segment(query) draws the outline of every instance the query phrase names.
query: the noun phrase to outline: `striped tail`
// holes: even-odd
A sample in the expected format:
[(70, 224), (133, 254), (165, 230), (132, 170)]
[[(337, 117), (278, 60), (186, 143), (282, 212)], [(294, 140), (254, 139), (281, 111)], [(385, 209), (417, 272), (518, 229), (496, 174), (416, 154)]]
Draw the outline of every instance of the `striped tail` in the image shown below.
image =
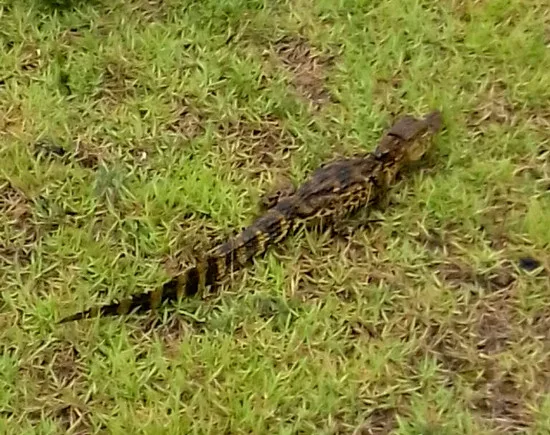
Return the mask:
[(255, 256), (264, 253), (269, 244), (282, 240), (289, 232), (291, 228), (289, 220), (291, 213), (291, 201), (283, 200), (262, 216), (237, 236), (211, 250), (204, 259), (181, 275), (174, 278), (158, 289), (134, 295), (126, 299), (106, 305), (93, 307), (89, 309), (64, 318), (58, 323), (65, 323), (99, 316), (103, 317), (145, 312), (157, 309), (162, 303), (176, 300), (180, 298), (193, 296), (202, 288), (217, 284), (223, 280), (230, 272), (243, 266)]
[(179, 276), (167, 282), (159, 289), (137, 294), (123, 300), (100, 306), (96, 306), (86, 310), (64, 318), (59, 322), (60, 324), (84, 319), (122, 315), (132, 313), (141, 313), (154, 310), (160, 306), (163, 302), (176, 300), (185, 294), (189, 291), (192, 293), (198, 286), (200, 271), (200, 267), (194, 266), (187, 271), (183, 276)]

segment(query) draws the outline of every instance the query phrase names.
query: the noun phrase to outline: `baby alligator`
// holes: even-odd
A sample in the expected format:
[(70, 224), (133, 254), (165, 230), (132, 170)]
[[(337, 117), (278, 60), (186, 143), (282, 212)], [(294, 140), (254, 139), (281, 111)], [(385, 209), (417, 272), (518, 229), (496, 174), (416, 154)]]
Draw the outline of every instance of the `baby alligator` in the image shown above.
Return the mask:
[(360, 157), (336, 160), (317, 169), (305, 183), (292, 193), (278, 199), (276, 203), (237, 236), (212, 249), (192, 267), (164, 284), (161, 288), (135, 295), (123, 300), (106, 305), (94, 307), (62, 319), (61, 323), (98, 316), (108, 316), (153, 310), (166, 301), (175, 300), (185, 296), (192, 296), (208, 286), (216, 286), (232, 271), (243, 266), (253, 258), (265, 252), (269, 245), (280, 242), (301, 224), (307, 224), (313, 221), (336, 222), (347, 214), (381, 199), (400, 171), (410, 163), (419, 160), (430, 148), (431, 140), (425, 136), (432, 135), (441, 129), (442, 119), (440, 111), (434, 111), (422, 119), (406, 116), (398, 120), (382, 138), (373, 152)]

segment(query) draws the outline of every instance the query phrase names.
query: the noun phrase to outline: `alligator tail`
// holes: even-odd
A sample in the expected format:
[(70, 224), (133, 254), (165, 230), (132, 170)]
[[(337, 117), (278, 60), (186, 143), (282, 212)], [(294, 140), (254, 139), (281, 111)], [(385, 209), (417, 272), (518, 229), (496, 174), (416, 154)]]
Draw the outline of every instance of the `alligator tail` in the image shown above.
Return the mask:
[(182, 297), (190, 297), (195, 295), (200, 289), (217, 284), (232, 271), (242, 267), (255, 256), (263, 253), (271, 243), (277, 242), (286, 236), (290, 230), (290, 202), (283, 200), (245, 229), (239, 235), (216, 247), (209, 252), (204, 260), (199, 261), (197, 265), (190, 268), (185, 273), (170, 280), (158, 289), (134, 295), (128, 298), (105, 305), (92, 307), (62, 319), (59, 323), (63, 323), (96, 317), (102, 317), (122, 315), (132, 313), (141, 313), (154, 310), (165, 302), (177, 300)]

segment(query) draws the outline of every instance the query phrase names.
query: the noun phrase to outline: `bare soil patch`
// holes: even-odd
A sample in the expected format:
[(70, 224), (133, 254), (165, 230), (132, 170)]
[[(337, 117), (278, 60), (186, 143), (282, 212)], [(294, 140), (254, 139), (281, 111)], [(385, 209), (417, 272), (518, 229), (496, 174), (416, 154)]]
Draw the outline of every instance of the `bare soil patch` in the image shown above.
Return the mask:
[(458, 259), (453, 259), (442, 263), (437, 266), (437, 273), (441, 280), (453, 288), (458, 288), (464, 285), (478, 285), (488, 291), (497, 291), (508, 287), (513, 284), (516, 278), (512, 265), (508, 262), (498, 265), (487, 271), (480, 272), (476, 271), (472, 266)]
[(220, 124), (218, 128), (219, 146), (225, 162), (230, 165), (232, 170), (244, 170), (250, 175), (256, 176), (264, 172), (277, 173), (286, 173), (290, 165), (289, 160), (293, 150), (297, 148), (295, 137), (287, 130), (279, 119), (271, 116), (267, 116), (256, 120), (246, 120), (241, 118)]
[(136, 75), (131, 64), (126, 60), (122, 58), (118, 59), (111, 59), (105, 63), (102, 74), (101, 86), (97, 98), (104, 100), (112, 104), (116, 104), (131, 96), (135, 95)]
[(33, 220), (30, 202), (23, 192), (16, 188), (8, 180), (0, 180), (0, 213), (6, 220), (2, 233), (0, 240), (0, 257), (2, 261), (10, 265), (21, 264), (28, 264), (35, 244), (39, 236), (38, 228)]
[(166, 129), (171, 132), (182, 136), (188, 140), (194, 139), (204, 133), (205, 116), (189, 102), (184, 99), (175, 104), (171, 111), (171, 118), (166, 125)]
[(505, 350), (510, 340), (512, 340), (512, 326), (514, 319), (509, 292), (504, 290), (491, 295), (491, 297), (478, 302), (475, 308), (474, 334), (476, 338), (478, 350), (484, 355), (491, 355), (499, 353)]
[(36, 395), (27, 397), (26, 411), (28, 416), (31, 420), (41, 421), (45, 418), (50, 418), (56, 422), (66, 431), (72, 433), (91, 433), (91, 418), (87, 405), (77, 394), (77, 386), (83, 382), (83, 368), (79, 359), (79, 354), (76, 348), (68, 342), (63, 341), (49, 344), (47, 349), (35, 355), (28, 361), (22, 365), (21, 370), (28, 379), (32, 381), (37, 393)]
[(155, 23), (161, 22), (166, 18), (168, 11), (168, 6), (166, 0), (134, 0), (123, 6), (128, 10), (128, 13), (135, 15), (143, 23)]
[(299, 37), (286, 37), (279, 41), (275, 47), (276, 54), (285, 67), (292, 75), (292, 81), (293, 85), (301, 96), (316, 106), (324, 104), (331, 100), (331, 96), (325, 85), (326, 71), (332, 60), (332, 58), (313, 49), (306, 39)]
[(500, 433), (523, 433), (531, 425), (531, 419), (527, 410), (524, 405), (526, 401), (526, 395), (506, 372), (491, 369), (487, 369), (484, 373), (481, 383), (476, 391), (475, 398), (472, 404), (473, 409), (477, 411), (482, 419), (490, 423), (493, 429)]
[(486, 125), (493, 123), (499, 125), (515, 125), (518, 121), (519, 117), (515, 106), (506, 95), (506, 84), (498, 80), (496, 80), (487, 84), (478, 91), (476, 107), (471, 113), (467, 123), (469, 128), (474, 129), (479, 134), (483, 134)]
[(396, 412), (392, 409), (377, 409), (372, 412), (367, 421), (359, 426), (353, 431), (353, 435), (389, 435), (396, 427)]

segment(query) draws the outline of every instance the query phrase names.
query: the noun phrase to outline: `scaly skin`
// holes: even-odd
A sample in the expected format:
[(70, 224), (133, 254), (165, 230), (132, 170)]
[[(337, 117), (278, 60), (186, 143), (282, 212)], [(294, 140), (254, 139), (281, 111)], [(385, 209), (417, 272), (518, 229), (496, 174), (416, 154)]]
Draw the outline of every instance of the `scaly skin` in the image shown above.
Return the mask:
[(400, 171), (408, 164), (421, 158), (430, 148), (431, 141), (422, 139), (440, 130), (442, 123), (440, 112), (434, 111), (421, 120), (405, 115), (383, 137), (374, 151), (364, 156), (334, 161), (317, 169), (307, 181), (291, 195), (282, 198), (272, 207), (237, 236), (216, 247), (183, 274), (172, 279), (159, 289), (135, 295), (121, 301), (102, 306), (97, 306), (62, 319), (60, 323), (100, 316), (110, 316), (154, 310), (164, 302), (178, 299), (184, 296), (193, 296), (201, 289), (219, 284), (230, 272), (244, 266), (254, 257), (263, 254), (270, 245), (280, 242), (298, 226), (320, 220), (334, 222), (362, 207), (381, 199)]

